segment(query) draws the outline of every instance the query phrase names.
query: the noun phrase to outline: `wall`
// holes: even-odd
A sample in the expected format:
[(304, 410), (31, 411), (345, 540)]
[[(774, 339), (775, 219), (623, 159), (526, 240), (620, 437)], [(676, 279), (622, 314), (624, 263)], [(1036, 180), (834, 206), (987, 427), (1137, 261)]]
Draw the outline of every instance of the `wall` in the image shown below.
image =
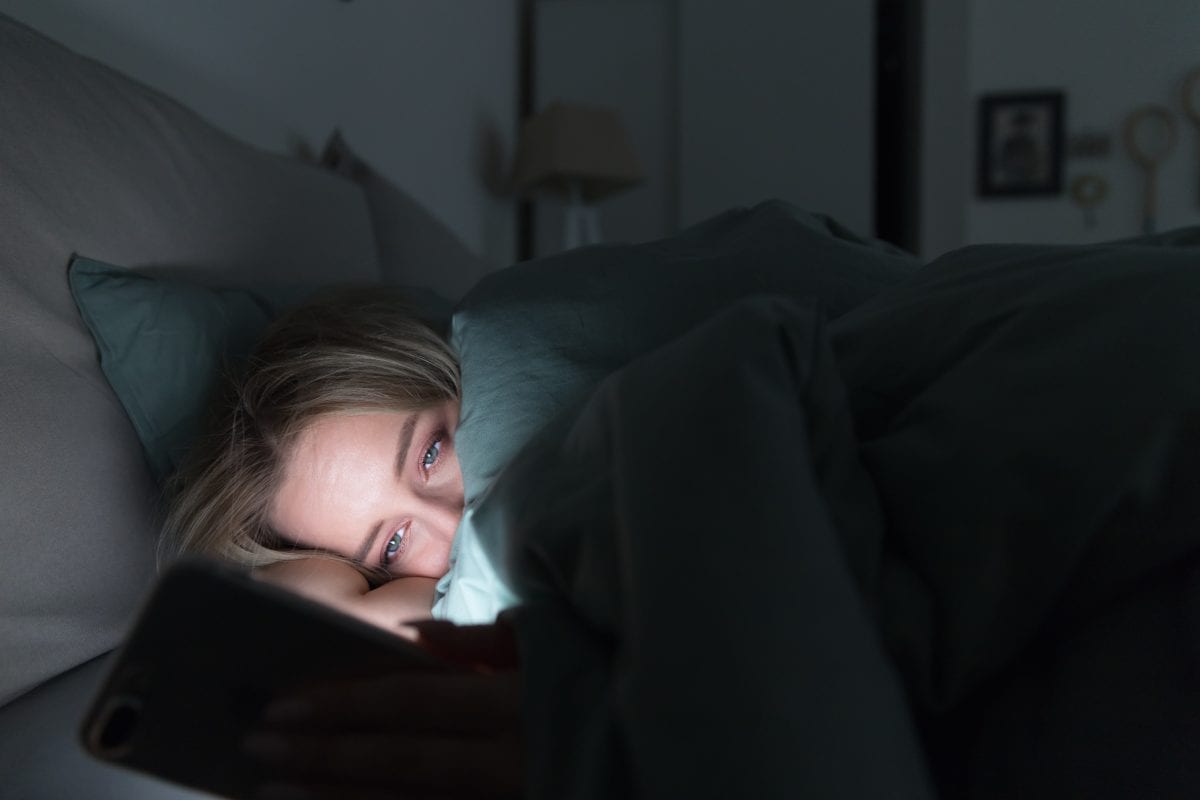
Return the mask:
[[(552, 0), (535, 4), (534, 105), (539, 110), (556, 100), (618, 109), (646, 179), (641, 185), (602, 201), (602, 234), (607, 241), (641, 241), (661, 237), (675, 229), (678, 211), (674, 173), (676, 156), (673, 4), (664, 2), (616, 2), (612, 0)], [(547, 254), (562, 249), (564, 204), (544, 197), (535, 204), (535, 254)]]
[(0, 10), (77, 50), (105, 62), (177, 98), (232, 134), (269, 150), (289, 153), (302, 144), (318, 149), (335, 126), (341, 126), (353, 148), (452, 227), (468, 246), (499, 264), (512, 262), (515, 250), (514, 204), (484, 188), (507, 163), (516, 131), (517, 0), (357, 0), (348, 4), (331, 0), (67, 0), (0, 0)]
[(931, 257), (963, 245), (967, 238), (969, 202), (973, 191), (974, 173), (971, 166), (974, 150), (970, 96), (968, 20), (970, 0), (925, 0), (923, 8), (921, 114), (918, 214), (920, 227), (918, 251), (924, 256)]
[[(932, 255), (957, 244), (993, 241), (1087, 242), (1136, 235), (1141, 229), (1142, 173), (1125, 152), (1121, 139), (1122, 122), (1129, 111), (1144, 103), (1167, 104), (1175, 114), (1180, 135), (1176, 150), (1160, 172), (1158, 229), (1200, 223), (1200, 146), (1196, 129), (1183, 117), (1179, 94), (1184, 73), (1199, 65), (1200, 16), (1194, 0), (1148, 0), (1139, 4), (1091, 0), (926, 0), (926, 155), (923, 201), (925, 255)], [(1066, 195), (1045, 199), (984, 199), (975, 195), (974, 178), (977, 153), (976, 104), (985, 92), (1058, 87), (1067, 93), (1066, 132), (1097, 131), (1110, 135), (1113, 149), (1106, 159), (1067, 159), (1064, 186), (1083, 172), (1103, 175), (1110, 183), (1109, 200), (1098, 210), (1096, 227), (1085, 228), (1083, 214)], [(970, 144), (965, 163), (960, 147), (938, 148), (932, 143), (957, 138)], [(949, 71), (956, 68), (967, 78), (961, 82)], [(957, 202), (965, 213), (957, 214), (952, 208)]]
[[(537, 108), (556, 98), (613, 106), (622, 114), (648, 178), (645, 184), (600, 204), (605, 240), (638, 241), (662, 236), (732, 207), (778, 196), (810, 209), (827, 212), (859, 231), (872, 231), (873, 127), (873, 4), (868, 0), (852, 0), (819, 6), (775, 0), (751, 0), (733, 5), (725, 0), (537, 0), (538, 40), (535, 74)], [(554, 251), (561, 241), (561, 208), (552, 199), (538, 202), (538, 254)]]
[(682, 0), (679, 4), (680, 166), (680, 222), (686, 225), (731, 206), (777, 196), (812, 210), (826, 212), (858, 231), (870, 233), (873, 227), (873, 3), (868, 0), (845, 0), (821, 4), (752, 0), (735, 4), (722, 0)]

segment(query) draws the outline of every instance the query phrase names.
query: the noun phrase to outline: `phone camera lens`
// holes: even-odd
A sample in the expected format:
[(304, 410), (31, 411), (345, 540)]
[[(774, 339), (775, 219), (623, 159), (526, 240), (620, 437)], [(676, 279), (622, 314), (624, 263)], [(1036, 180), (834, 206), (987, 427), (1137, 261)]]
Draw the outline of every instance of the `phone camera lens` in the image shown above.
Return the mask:
[(96, 741), (97, 749), (104, 754), (111, 756), (119, 755), (131, 742), (141, 719), (142, 709), (140, 701), (130, 697), (115, 697), (103, 717)]

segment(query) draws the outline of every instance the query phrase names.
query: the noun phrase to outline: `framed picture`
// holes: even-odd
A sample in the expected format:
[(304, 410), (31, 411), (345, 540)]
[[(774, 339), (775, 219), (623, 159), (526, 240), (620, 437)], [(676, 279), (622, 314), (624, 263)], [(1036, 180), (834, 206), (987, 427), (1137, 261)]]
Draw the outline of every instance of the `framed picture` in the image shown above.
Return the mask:
[(981, 97), (979, 112), (979, 141), (978, 194), (984, 196), (1021, 196), (1056, 195), (1061, 193), (1063, 177), (1063, 116), (1064, 94), (1057, 91), (991, 94)]

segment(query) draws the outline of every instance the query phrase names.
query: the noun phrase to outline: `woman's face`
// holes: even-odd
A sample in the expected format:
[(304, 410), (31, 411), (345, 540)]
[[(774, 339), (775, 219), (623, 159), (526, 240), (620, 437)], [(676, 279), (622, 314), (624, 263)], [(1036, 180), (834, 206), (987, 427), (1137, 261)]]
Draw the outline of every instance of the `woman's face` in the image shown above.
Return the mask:
[(283, 537), (302, 547), (337, 553), (370, 568), (380, 568), (395, 576), (441, 577), (448, 569), (449, 550), (463, 509), (463, 483), (452, 440), (458, 417), (457, 403), (449, 402), (437, 407), (415, 412), (377, 412), (320, 417), (301, 432), (284, 463), (283, 476), (269, 515), (269, 523)]

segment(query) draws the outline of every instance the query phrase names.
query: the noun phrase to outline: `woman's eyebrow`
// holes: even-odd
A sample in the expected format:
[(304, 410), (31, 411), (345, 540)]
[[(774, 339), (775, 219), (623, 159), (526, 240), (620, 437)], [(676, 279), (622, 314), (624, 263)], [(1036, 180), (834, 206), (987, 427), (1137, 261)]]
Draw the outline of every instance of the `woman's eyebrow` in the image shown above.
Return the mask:
[[(408, 416), (401, 429), (398, 441), (398, 452), (395, 464), (395, 472), (398, 477), (403, 477), (403, 472), (414, 435), (418, 415), (414, 413)], [(384, 523), (382, 519), (372, 527), (364, 538), (356, 557), (356, 562), (364, 565), (373, 543), (379, 534)]]
[(417, 414), (413, 413), (408, 416), (403, 425), (400, 434), (398, 448), (398, 454), (395, 467), (396, 474), (399, 478), (403, 476), (404, 466), (407, 462), (408, 454), (414, 435), (415, 428), (417, 420)]

